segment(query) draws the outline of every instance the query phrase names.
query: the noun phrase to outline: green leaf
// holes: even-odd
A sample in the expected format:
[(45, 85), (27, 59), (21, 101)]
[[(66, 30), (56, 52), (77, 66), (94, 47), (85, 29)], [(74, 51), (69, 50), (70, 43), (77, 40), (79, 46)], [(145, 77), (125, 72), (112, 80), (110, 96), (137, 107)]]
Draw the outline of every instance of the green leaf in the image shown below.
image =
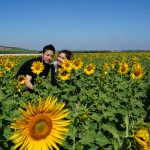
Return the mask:
[(91, 118), (97, 121), (98, 123), (103, 117), (103, 116), (97, 113), (93, 113), (91, 116)]
[(118, 131), (117, 130), (114, 126), (105, 124), (102, 126), (103, 129), (109, 131), (115, 138), (119, 139)]
[(113, 140), (114, 150), (118, 150), (119, 148), (119, 144), (117, 140), (115, 139)]
[(90, 150), (98, 150), (98, 146), (95, 146), (89, 149)]
[(88, 132), (87, 132), (82, 136), (81, 143), (85, 145), (89, 145), (89, 143), (93, 143), (94, 141), (94, 137), (95, 139), (96, 135), (95, 131), (90, 131)]
[(12, 133), (12, 131), (9, 127), (5, 126), (4, 128), (4, 132), (3, 136), (7, 139), (9, 140)]
[(91, 138), (89, 137), (85, 137), (87, 138), (83, 138), (82, 137), (81, 142), (83, 145), (87, 145), (91, 142)]
[(70, 101), (76, 102), (78, 98), (78, 96), (70, 96), (69, 98), (69, 102)]
[(106, 138), (103, 134), (100, 134), (98, 138), (95, 139), (96, 143), (100, 145), (101, 146), (105, 146), (106, 144), (110, 144), (110, 140)]
[(61, 98), (64, 99), (68, 99), (68, 95), (66, 94), (64, 95), (62, 95)]

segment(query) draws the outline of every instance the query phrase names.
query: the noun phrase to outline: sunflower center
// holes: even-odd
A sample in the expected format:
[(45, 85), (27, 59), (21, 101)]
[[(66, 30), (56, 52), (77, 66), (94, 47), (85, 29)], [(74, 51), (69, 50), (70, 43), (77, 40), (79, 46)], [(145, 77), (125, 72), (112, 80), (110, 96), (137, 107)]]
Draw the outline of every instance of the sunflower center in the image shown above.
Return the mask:
[(63, 71), (65, 72), (62, 72), (62, 76), (66, 76), (67, 75), (67, 71)]
[(138, 69), (137, 68), (134, 72), (135, 76), (139, 76), (140, 74), (140, 70)]
[(70, 67), (70, 65), (71, 64), (67, 63), (65, 65), (66, 68)]
[(45, 121), (41, 120), (39, 121), (35, 124), (35, 133), (43, 133), (47, 127), (47, 123)]
[(90, 67), (89, 65), (87, 68), (87, 71), (91, 71), (92, 69), (91, 65)]
[(75, 64), (75, 66), (79, 66), (80, 62), (79, 64), (79, 61), (77, 61), (73, 64)]
[(44, 114), (37, 114), (37, 115), (30, 119), (30, 121), (28, 125), (30, 135), (33, 139), (38, 140), (45, 139), (50, 133), (52, 129), (52, 122), (51, 118)]
[(149, 149), (150, 147), (150, 139), (147, 143), (148, 147)]
[(22, 77), (20, 78), (19, 79), (20, 82), (24, 81), (24, 78)]
[(11, 68), (11, 64), (9, 62), (6, 66), (9, 68)]
[(125, 72), (126, 71), (126, 67), (124, 66), (121, 67), (121, 72)]
[(35, 68), (35, 70), (40, 70), (40, 66), (38, 65), (36, 65)]

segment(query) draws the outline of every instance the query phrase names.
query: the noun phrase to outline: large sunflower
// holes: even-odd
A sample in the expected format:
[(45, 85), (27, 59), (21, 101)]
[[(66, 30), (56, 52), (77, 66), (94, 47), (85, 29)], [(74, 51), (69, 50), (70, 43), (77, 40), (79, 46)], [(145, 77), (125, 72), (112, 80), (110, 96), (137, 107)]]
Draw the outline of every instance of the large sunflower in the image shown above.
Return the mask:
[(23, 75), (19, 75), (18, 78), (18, 80), (20, 84), (24, 84), (26, 79), (27, 78)]
[(95, 65), (91, 64), (89, 64), (84, 68), (84, 72), (89, 75), (93, 74), (95, 71)]
[(44, 70), (44, 66), (42, 62), (38, 61), (34, 61), (36, 62), (33, 62), (31, 68), (33, 73), (38, 75)]
[(65, 138), (61, 135), (68, 133), (68, 129), (64, 127), (67, 126), (70, 122), (70, 120), (63, 120), (68, 114), (68, 110), (66, 109), (63, 110), (65, 104), (59, 104), (57, 103), (57, 99), (52, 100), (49, 96), (47, 99), (42, 101), (41, 97), (38, 99), (39, 101), (38, 105), (34, 104), (35, 105), (31, 105), (31, 103), (25, 104), (26, 110), (27, 111), (25, 111), (20, 108), (19, 109), (23, 116), (23, 118), (21, 119), (14, 119), (17, 121), (13, 123), (12, 122), (11, 127), (12, 129), (16, 129), (16, 131), (12, 137), (11, 138), (14, 142), (15, 144), (14, 149), (18, 148), (22, 149), (35, 150), (46, 150), (53, 149), (53, 147), (58, 150), (59, 150), (59, 148), (56, 143), (61, 144), (62, 144), (62, 140)]
[(134, 79), (138, 79), (142, 78), (144, 74), (144, 70), (142, 66), (140, 64), (136, 64), (133, 69), (132, 74), (131, 72), (131, 77)]
[(67, 59), (65, 59), (62, 64), (61, 66), (66, 69), (69, 70), (73, 69), (72, 68), (72, 62)]
[(80, 69), (83, 65), (83, 63), (81, 59), (82, 58), (78, 58), (73, 61), (73, 67), (75, 71), (76, 69), (76, 71)]
[(129, 69), (128, 64), (126, 63), (121, 63), (119, 67), (118, 73), (123, 74), (124, 74), (128, 73)]
[(58, 71), (58, 77), (62, 80), (67, 80), (71, 74), (70, 70), (69, 70), (65, 68), (59, 68)]
[(150, 150), (150, 146), (149, 133), (147, 129), (142, 129), (138, 130), (134, 137), (135, 137), (135, 140), (139, 143), (140, 147), (140, 150)]

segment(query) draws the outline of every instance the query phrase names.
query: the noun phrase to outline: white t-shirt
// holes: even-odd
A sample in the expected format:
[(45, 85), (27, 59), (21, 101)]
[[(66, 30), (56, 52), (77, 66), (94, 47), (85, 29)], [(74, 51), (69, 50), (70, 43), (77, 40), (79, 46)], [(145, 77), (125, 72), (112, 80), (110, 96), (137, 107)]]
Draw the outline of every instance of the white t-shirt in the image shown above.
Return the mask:
[(51, 64), (53, 64), (55, 69), (55, 73), (57, 73), (58, 68), (57, 61), (55, 61)]

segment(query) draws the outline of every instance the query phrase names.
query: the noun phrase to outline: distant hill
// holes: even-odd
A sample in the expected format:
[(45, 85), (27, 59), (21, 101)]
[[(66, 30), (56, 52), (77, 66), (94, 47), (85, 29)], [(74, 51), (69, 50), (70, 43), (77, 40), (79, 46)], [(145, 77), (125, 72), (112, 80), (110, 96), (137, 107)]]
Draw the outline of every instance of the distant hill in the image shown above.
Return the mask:
[(0, 54), (37, 54), (40, 52), (36, 50), (30, 50), (22, 48), (14, 47), (0, 46)]

